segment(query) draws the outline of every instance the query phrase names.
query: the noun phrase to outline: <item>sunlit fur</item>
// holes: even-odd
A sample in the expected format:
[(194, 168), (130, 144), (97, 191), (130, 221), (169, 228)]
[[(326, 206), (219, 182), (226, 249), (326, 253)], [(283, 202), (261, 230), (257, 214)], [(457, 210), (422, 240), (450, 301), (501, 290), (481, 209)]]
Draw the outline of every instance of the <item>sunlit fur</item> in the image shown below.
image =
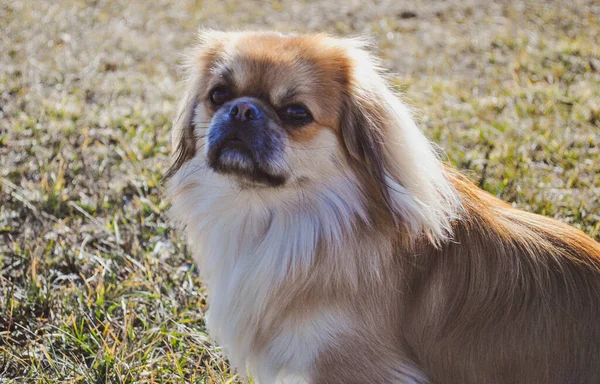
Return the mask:
[[(600, 308), (600, 246), (581, 232), (553, 220), (521, 212), (483, 192), (455, 172), (444, 167), (400, 100), (389, 90), (361, 41), (318, 35), (281, 35), (276, 33), (203, 31), (187, 62), (187, 88), (173, 128), (174, 161), (169, 173), (168, 196), (172, 203), (171, 217), (182, 226), (209, 293), (208, 329), (241, 374), (248, 372), (260, 383), (290, 382), (324, 383), (600, 383)], [(205, 142), (213, 111), (207, 106), (207, 92), (225, 68), (235, 77), (239, 95), (264, 95), (274, 106), (291, 86), (315, 116), (315, 123), (288, 133), (285, 156), (272, 166), (287, 175), (286, 185), (277, 188), (246, 184), (232, 176), (217, 174), (207, 166)]]

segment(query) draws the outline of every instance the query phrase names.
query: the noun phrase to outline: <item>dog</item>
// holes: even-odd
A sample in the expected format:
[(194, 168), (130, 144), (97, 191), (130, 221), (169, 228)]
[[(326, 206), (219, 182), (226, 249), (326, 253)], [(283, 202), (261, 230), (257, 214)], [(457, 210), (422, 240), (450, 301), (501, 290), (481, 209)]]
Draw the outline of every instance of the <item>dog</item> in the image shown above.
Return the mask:
[(492, 384), (497, 383), (600, 384), (600, 245), (580, 231), (558, 221), (519, 210), (476, 187), (457, 171), (443, 164), (433, 146), (413, 121), (409, 109), (393, 94), (364, 41), (321, 34), (281, 34), (273, 32), (227, 32), (204, 30), (187, 59), (186, 90), (172, 128), (173, 158), (167, 177), (172, 220), (183, 228), (209, 295), (207, 327), (242, 377), (253, 375), (257, 383), (393, 383)]

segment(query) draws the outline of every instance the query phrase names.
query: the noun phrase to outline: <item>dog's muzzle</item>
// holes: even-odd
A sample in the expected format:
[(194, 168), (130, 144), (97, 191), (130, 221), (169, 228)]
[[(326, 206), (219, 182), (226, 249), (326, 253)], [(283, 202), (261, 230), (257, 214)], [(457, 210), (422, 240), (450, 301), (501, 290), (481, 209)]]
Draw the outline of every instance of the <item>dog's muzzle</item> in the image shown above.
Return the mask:
[(207, 137), (207, 154), (209, 166), (218, 173), (236, 176), (247, 182), (251, 182), (273, 186), (282, 186), (286, 180), (285, 173), (280, 164), (284, 155), (285, 139), (276, 121), (276, 117), (271, 110), (263, 106), (260, 100), (244, 97), (224, 104), (217, 112), (213, 118)]

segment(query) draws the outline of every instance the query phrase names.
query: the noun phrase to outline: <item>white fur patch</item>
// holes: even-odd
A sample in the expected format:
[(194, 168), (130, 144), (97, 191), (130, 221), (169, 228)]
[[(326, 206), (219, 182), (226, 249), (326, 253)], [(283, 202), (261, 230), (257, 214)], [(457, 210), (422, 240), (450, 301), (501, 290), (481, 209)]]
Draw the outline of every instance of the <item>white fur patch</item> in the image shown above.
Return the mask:
[(268, 347), (261, 354), (250, 360), (250, 364), (255, 370), (255, 377), (258, 382), (263, 383), (282, 382), (286, 383), (301, 382), (310, 382), (310, 368), (316, 360), (324, 347), (333, 343), (338, 335), (351, 332), (352, 325), (350, 320), (343, 313), (337, 313), (333, 310), (326, 310), (299, 321), (288, 319), (282, 328), (280, 333), (273, 337)]

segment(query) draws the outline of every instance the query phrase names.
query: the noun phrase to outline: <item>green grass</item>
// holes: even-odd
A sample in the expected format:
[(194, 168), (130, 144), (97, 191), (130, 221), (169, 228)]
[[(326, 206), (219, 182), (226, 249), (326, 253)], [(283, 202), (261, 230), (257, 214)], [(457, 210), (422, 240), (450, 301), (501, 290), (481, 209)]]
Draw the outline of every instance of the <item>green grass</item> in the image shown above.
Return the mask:
[(458, 1), (389, 2), (340, 6), (318, 2), (190, 1), (120, 2), (69, 0), (58, 2), (40, 1), (0, 2), (0, 222), (0, 382), (165, 383), (209, 383), (236, 382), (218, 348), (211, 343), (204, 326), (205, 292), (192, 266), (189, 252), (167, 222), (161, 178), (169, 162), (169, 128), (181, 90), (178, 63), (184, 48), (190, 45), (199, 25), (220, 28), (259, 28), (371, 35), (395, 86), (401, 90), (428, 136), (445, 149), (447, 160), (489, 191), (519, 207), (566, 221), (600, 240), (600, 7), (589, 1), (483, 4)]

